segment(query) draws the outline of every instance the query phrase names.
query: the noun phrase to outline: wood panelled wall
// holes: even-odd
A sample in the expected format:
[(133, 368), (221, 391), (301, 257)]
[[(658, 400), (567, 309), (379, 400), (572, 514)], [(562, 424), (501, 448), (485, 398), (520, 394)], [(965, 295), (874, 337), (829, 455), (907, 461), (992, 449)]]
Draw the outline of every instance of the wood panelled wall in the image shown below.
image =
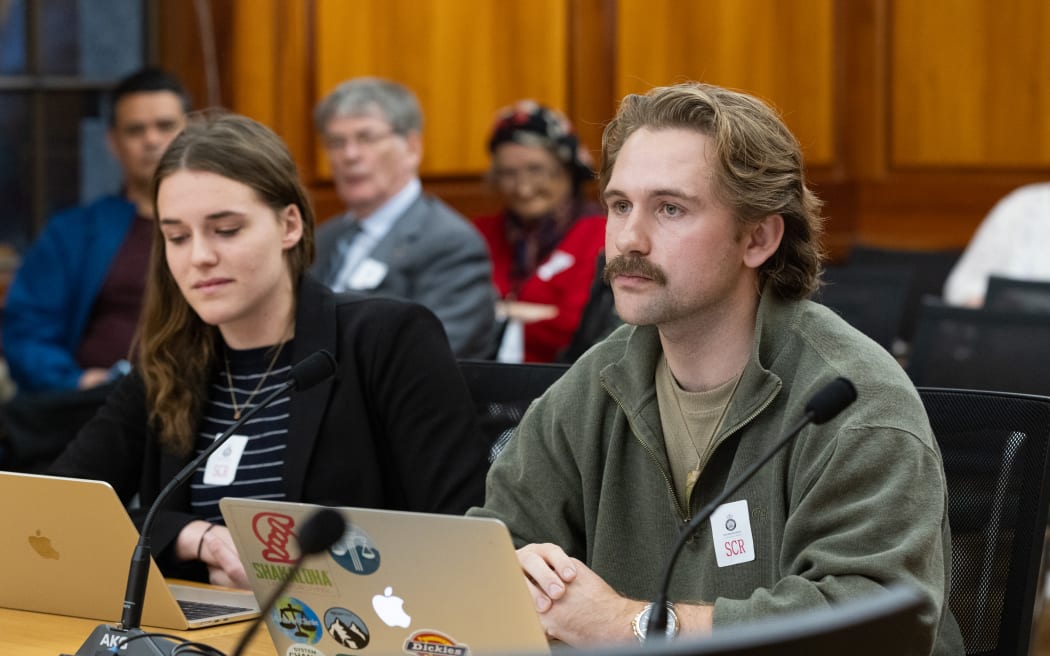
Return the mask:
[(1050, 177), (1050, 5), (1043, 0), (686, 0), (208, 0), (194, 4), (176, 0), (159, 0), (161, 63), (182, 76), (198, 98), (206, 98), (206, 59), (193, 7), (204, 7), (213, 30), (220, 93), (202, 104), (221, 104), (270, 124), (287, 140), (323, 217), (340, 211), (310, 119), (313, 105), (344, 78), (379, 74), (402, 82), (416, 90), (426, 114), (423, 184), (470, 216), (499, 206), (484, 183), (486, 133), (497, 108), (528, 96), (564, 109), (578, 126), (583, 142), (598, 154), (602, 127), (623, 95), (692, 78), (748, 91), (774, 104), (803, 144), (812, 183), (826, 202), (828, 245), (837, 257), (855, 243), (901, 248), (961, 248), (995, 201), (1016, 186)]
[(615, 91), (617, 98), (630, 93), (645, 93), (650, 87), (688, 80), (697, 80), (742, 90), (767, 100), (777, 108), (804, 147), (806, 160), (810, 167), (829, 167), (835, 161), (834, 51), (833, 0), (728, 0), (717, 2), (682, 2), (674, 0), (622, 0), (618, 5), (615, 70)]
[[(417, 92), (425, 111), (423, 176), (476, 175), (488, 166), (486, 139), (495, 109), (526, 96), (556, 107), (566, 107), (568, 91), (567, 0), (535, 0), (503, 2), (488, 0), (317, 0), (317, 77), (320, 92), (326, 93), (348, 78), (370, 74), (397, 80)], [(323, 177), (328, 172), (322, 156), (315, 165)], [(524, 53), (523, 57), (512, 57), (509, 53)]]

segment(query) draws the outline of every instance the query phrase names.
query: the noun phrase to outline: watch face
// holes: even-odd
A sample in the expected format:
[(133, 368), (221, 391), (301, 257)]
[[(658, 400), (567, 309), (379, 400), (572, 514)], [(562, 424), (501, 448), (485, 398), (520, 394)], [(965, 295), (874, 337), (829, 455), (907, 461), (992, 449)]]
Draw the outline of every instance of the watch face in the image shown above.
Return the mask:
[[(649, 621), (653, 604), (647, 604), (638, 618), (639, 632), (642, 637), (646, 637), (648, 631)], [(668, 606), (665, 629), (665, 635), (669, 637), (674, 637), (677, 633), (677, 618), (672, 609)]]

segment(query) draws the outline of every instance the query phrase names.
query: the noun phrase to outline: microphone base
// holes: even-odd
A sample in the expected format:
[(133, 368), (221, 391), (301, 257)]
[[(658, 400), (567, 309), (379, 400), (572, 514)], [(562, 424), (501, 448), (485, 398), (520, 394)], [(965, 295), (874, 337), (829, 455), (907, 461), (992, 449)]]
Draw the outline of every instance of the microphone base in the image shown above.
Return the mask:
[[(87, 639), (77, 651), (74, 656), (109, 656), (116, 654), (123, 656), (169, 656), (176, 642), (162, 637), (136, 637), (146, 634), (141, 628), (124, 629), (118, 626), (102, 624), (96, 627)], [(136, 638), (125, 646), (121, 646), (124, 641), (132, 637)]]

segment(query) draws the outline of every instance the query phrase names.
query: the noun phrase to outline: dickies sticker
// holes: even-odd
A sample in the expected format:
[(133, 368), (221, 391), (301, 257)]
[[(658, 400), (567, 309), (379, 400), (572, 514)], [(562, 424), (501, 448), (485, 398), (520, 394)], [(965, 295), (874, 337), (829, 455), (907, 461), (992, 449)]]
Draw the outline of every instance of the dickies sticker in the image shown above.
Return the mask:
[(470, 650), (468, 645), (457, 643), (453, 638), (433, 630), (421, 630), (412, 634), (406, 641), (404, 645), (404, 653), (419, 656), (469, 656)]

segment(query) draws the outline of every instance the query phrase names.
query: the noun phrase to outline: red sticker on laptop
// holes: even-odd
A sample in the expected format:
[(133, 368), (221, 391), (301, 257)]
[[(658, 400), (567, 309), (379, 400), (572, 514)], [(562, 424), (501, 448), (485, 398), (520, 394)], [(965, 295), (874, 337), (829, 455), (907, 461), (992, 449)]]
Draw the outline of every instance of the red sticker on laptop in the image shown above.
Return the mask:
[(255, 536), (264, 546), (261, 557), (270, 562), (290, 564), (294, 563), (298, 554), (298, 546), (297, 541), (293, 541), (295, 521), (292, 517), (283, 514), (268, 512), (255, 514), (252, 521), (252, 529)]

